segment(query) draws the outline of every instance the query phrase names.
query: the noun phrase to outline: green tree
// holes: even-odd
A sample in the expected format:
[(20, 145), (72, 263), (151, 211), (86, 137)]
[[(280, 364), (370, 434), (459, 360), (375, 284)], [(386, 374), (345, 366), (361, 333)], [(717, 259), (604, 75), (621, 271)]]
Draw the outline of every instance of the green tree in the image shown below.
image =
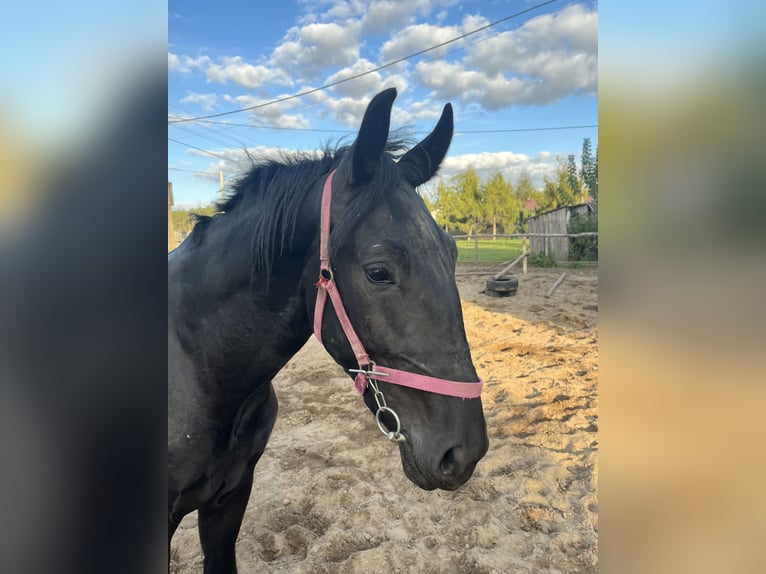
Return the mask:
[(580, 196), (579, 183), (579, 179), (576, 174), (576, 165), (573, 172), (574, 156), (570, 155), (565, 161), (562, 157), (557, 158), (557, 166), (552, 178), (546, 175), (544, 178), (544, 188), (543, 193), (547, 209), (554, 209), (565, 206), (574, 205), (579, 202)]
[(516, 184), (514, 188), (514, 192), (522, 207), (528, 199), (534, 199), (534, 195), (537, 191), (533, 185), (531, 177), (526, 169), (522, 169), (517, 177)]
[(596, 158), (593, 157), (590, 138), (584, 138), (583, 143), (581, 159), (581, 165), (580, 176), (585, 188), (594, 201), (597, 201), (598, 195), (598, 150), (596, 150)]
[(593, 189), (591, 194), (593, 197), (595, 202), (598, 203), (598, 145), (596, 151), (595, 161), (592, 172), (592, 179)]
[(485, 213), (484, 199), (480, 180), (473, 167), (469, 166), (466, 171), (455, 175), (452, 179), (452, 186), (456, 193), (458, 198), (458, 209), (465, 222), (469, 224), (469, 234), (473, 234), (477, 232), (480, 224), (483, 220)]
[(462, 210), (461, 202), (454, 188), (446, 184), (443, 179), (440, 179), (436, 190), (433, 211), (437, 223), (447, 231), (459, 229), (465, 220)]
[(512, 228), (518, 217), (519, 206), (518, 201), (513, 191), (513, 185), (505, 180), (501, 173), (497, 172), (490, 179), (483, 187), (484, 203), (484, 211), (489, 223), (492, 225), (492, 235), (497, 236), (497, 224), (501, 223), (506, 231)]
[(567, 155), (566, 165), (567, 173), (567, 188), (571, 191), (572, 201), (574, 203), (584, 203), (585, 201), (583, 183), (579, 175), (574, 154)]
[(548, 175), (544, 175), (543, 201), (540, 207), (542, 211), (546, 211), (560, 207), (560, 200), (558, 190), (558, 186), (555, 180), (550, 179)]
[[(514, 190), (519, 205), (520, 215), (521, 219), (532, 215), (542, 207), (544, 199), (541, 192), (533, 184), (530, 174), (526, 169), (522, 169), (518, 176)], [(531, 209), (527, 208), (528, 203), (532, 205), (532, 201), (538, 207)]]
[(518, 211), (516, 226), (519, 232), (527, 231), (527, 218), (547, 209), (545, 196), (543, 192), (535, 187), (529, 173), (526, 169), (522, 169), (517, 177), (514, 192), (517, 201)]

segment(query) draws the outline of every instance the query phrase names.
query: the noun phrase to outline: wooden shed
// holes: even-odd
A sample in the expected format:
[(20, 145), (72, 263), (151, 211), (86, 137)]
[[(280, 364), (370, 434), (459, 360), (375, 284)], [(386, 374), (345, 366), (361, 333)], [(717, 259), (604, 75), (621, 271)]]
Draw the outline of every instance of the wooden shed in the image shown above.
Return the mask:
[[(584, 203), (579, 205), (562, 207), (527, 218), (529, 234), (567, 234), (569, 222), (572, 216), (593, 213), (594, 209), (592, 204)], [(566, 261), (569, 257), (569, 250), (570, 238), (564, 237), (539, 237), (531, 236), (530, 241), (530, 252), (543, 254), (552, 256), (557, 261)]]

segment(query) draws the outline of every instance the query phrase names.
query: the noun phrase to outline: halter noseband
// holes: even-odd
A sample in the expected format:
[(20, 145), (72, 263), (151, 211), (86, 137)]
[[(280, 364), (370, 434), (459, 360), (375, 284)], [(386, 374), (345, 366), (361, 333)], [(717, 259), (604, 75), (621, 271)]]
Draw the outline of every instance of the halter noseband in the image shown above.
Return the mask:
[(344, 307), (334, 279), (330, 261), (329, 244), (331, 209), (333, 169), (324, 182), (321, 206), (320, 227), (320, 270), (317, 284), (318, 290), (314, 316), (314, 334), (322, 344), (321, 328), (327, 295), (329, 296), (337, 317), (355, 355), (359, 368), (349, 370), (356, 373), (355, 387), (359, 393), (363, 394), (368, 385), (372, 387), (379, 410), (376, 419), (381, 430), (392, 440), (399, 441), (404, 439), (398, 429), (394, 432), (386, 432), (380, 421), (380, 412), (391, 412), (399, 427), (399, 420), (395, 413), (385, 405), (385, 400), (378, 388), (376, 381), (382, 381), (429, 392), (466, 399), (480, 397), (484, 382), (459, 382), (411, 373), (377, 365), (372, 361), (353, 328)]

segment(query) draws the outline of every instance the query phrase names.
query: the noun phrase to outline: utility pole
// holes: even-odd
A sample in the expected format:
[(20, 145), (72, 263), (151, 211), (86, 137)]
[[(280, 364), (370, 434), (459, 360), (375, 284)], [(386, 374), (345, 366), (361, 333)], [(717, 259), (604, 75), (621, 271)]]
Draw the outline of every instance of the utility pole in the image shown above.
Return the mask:
[(219, 169), (220, 186), (221, 200), (223, 201), (225, 200), (224, 185), (224, 178), (222, 170)]
[(168, 252), (175, 247), (175, 239), (173, 227), (172, 212), (173, 201), (172, 182), (168, 182)]

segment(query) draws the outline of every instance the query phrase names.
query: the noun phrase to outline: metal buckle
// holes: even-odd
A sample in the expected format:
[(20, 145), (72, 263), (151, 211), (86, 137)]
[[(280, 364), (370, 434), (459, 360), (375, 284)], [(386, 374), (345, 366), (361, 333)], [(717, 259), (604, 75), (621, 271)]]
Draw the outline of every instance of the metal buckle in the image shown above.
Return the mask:
[[(385, 377), (389, 376), (389, 373), (384, 373), (366, 369), (349, 369), (348, 371), (351, 373), (360, 373), (364, 374), (367, 378), (369, 383), (371, 376), (376, 376)], [(374, 369), (375, 364), (371, 363), (371, 364)]]
[[(372, 362), (368, 365), (368, 369), (348, 369), (352, 373), (360, 373), (365, 375), (368, 386), (372, 389), (374, 398), (378, 409), (375, 414), (376, 422), (379, 429), (386, 437), (393, 442), (406, 442), (406, 436), (401, 431), (401, 425), (400, 420), (397, 414), (394, 410), (387, 406), (385, 398), (376, 381), (372, 376), (381, 377), (386, 377), (390, 374), (374, 371), (376, 364)], [(392, 431), (388, 429), (381, 419), (381, 413), (389, 412), (396, 422), (396, 429)]]

